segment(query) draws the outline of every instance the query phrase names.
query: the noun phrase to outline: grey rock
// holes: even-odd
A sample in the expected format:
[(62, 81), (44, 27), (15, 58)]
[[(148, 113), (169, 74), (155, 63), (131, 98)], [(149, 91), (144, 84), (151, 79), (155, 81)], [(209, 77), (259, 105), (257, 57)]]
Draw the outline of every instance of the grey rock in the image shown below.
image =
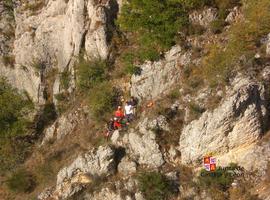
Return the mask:
[[(212, 112), (208, 111), (203, 114), (199, 119), (192, 122), (183, 129), (179, 142), (179, 149), (181, 153), (183, 163), (196, 163), (196, 161), (200, 162), (203, 156), (211, 152), (218, 158), (226, 155), (232, 155), (229, 157), (234, 157), (234, 153), (257, 142), (262, 134), (264, 129), (265, 123), (267, 122), (266, 101), (264, 94), (264, 88), (262, 85), (243, 79), (236, 79), (230, 94), (221, 104), (221, 105)], [(240, 163), (242, 159), (242, 157), (238, 155), (233, 161)], [(243, 167), (247, 167), (245, 163), (242, 163)], [(228, 158), (227, 162), (230, 163)]]
[(148, 125), (147, 123), (147, 128), (152, 130), (155, 129), (159, 129), (167, 131), (169, 131), (169, 125), (165, 116), (161, 115), (160, 114), (157, 118), (151, 121), (149, 121)]
[(136, 193), (135, 194), (135, 200), (145, 200), (145, 199), (142, 193), (140, 192)]
[(118, 172), (124, 175), (128, 175), (136, 172), (137, 168), (137, 164), (133, 161), (130, 160), (126, 157), (119, 163), (118, 168)]
[[(15, 68), (7, 73), (1, 69), (0, 74), (7, 77), (14, 86), (22, 90), (26, 90), (35, 103), (44, 104), (45, 100), (43, 94), (46, 87), (46, 81), (43, 79), (46, 73), (53, 68), (58, 70), (59, 73), (68, 70), (72, 72), (74, 79), (73, 66), (80, 52), (81, 47), (85, 45), (85, 54), (90, 58), (107, 59), (109, 52), (108, 25), (116, 16), (117, 9), (115, 9), (117, 2), (112, 0), (105, 1), (83, 0), (71, 0), (67, 1), (59, 0), (49, 0), (44, 3), (43, 7), (34, 12), (29, 10), (24, 10), (25, 4), (19, 2), (15, 10), (15, 22), (16, 26), (15, 33), (15, 40), (11, 42), (14, 47), (13, 52), (15, 59)], [(53, 87), (53, 94), (57, 94), (61, 91), (58, 74), (56, 74), (56, 82)], [(2, 37), (0, 33), (0, 52), (4, 49), (8, 49), (6, 44), (2, 44)], [(32, 66), (36, 63), (42, 63), (43, 69), (36, 69)], [(74, 80), (71, 80), (71, 87), (75, 87)], [(69, 88), (69, 91), (73, 91), (74, 88)], [(3, 23), (0, 21), (0, 28)]]
[(93, 178), (97, 177), (108, 176), (115, 173), (114, 149), (108, 146), (101, 146), (97, 149), (93, 149), (83, 155), (78, 156), (77, 159), (73, 161), (70, 165), (60, 170), (57, 176), (57, 181), (55, 189), (49, 192), (47, 190), (40, 195), (39, 194), (40, 200), (46, 200), (48, 196), (53, 199), (66, 199), (71, 196), (80, 191), (84, 186), (93, 182)]
[(72, 133), (75, 129), (87, 116), (83, 108), (78, 108), (70, 112), (64, 114), (59, 118), (50, 126), (46, 129), (44, 133), (44, 137), (41, 143), (41, 147), (50, 141), (55, 140), (59, 140)]
[(269, 33), (267, 38), (266, 47), (266, 55), (270, 56), (270, 33)]
[(239, 7), (234, 7), (227, 16), (225, 20), (227, 22), (231, 24), (232, 23), (234, 23), (244, 19), (243, 13), (241, 11)]
[(264, 81), (268, 81), (269, 83), (270, 79), (270, 66), (266, 66), (263, 70), (261, 74)]
[(213, 8), (208, 8), (200, 11), (196, 11), (192, 12), (189, 16), (189, 20), (194, 24), (198, 24), (202, 26), (207, 27), (211, 24), (210, 23), (216, 19), (217, 19), (217, 9)]
[(165, 94), (169, 92), (171, 88), (175, 83), (179, 81), (181, 73), (179, 67), (186, 65), (191, 62), (191, 52), (186, 52), (179, 46), (174, 46), (170, 51), (165, 54), (165, 59), (155, 62), (147, 62), (140, 66), (142, 71), (140, 75), (133, 75), (131, 79), (131, 95), (136, 97), (140, 99), (140, 100), (145, 99), (145, 100), (154, 99), (159, 97), (163, 94)]
[(162, 166), (164, 162), (164, 160), (162, 154), (159, 149), (159, 146), (156, 141), (156, 136), (151, 130), (147, 130), (145, 124), (147, 124), (148, 119), (146, 119), (141, 123), (138, 131), (133, 130), (132, 129), (128, 135), (128, 144), (130, 151), (130, 155), (135, 158), (134, 159), (138, 160), (138, 163), (144, 165), (148, 165), (146, 166), (154, 168)]
[(84, 200), (113, 200), (111, 199), (116, 200), (131, 200), (131, 197), (128, 195), (122, 196), (120, 193), (112, 191), (108, 188), (102, 188), (100, 192), (95, 192), (92, 194), (86, 194), (84, 198)]
[(103, 147), (101, 146), (96, 150), (94, 149), (83, 155), (81, 155), (70, 165), (60, 170), (57, 176), (57, 188), (61, 187), (61, 186), (65, 179), (69, 179), (72, 178), (73, 174), (74, 173), (78, 170), (86, 174), (89, 174), (93, 176), (103, 176), (103, 175), (107, 176), (114, 173), (115, 171), (114, 151), (111, 147), (107, 146)]

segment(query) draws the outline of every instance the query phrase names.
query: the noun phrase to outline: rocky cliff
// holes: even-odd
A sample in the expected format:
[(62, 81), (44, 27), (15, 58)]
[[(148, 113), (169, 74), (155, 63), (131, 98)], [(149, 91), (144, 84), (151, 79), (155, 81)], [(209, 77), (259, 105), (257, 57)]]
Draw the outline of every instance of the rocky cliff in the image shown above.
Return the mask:
[[(73, 98), (72, 102), (68, 99), (61, 100), (69, 107), (62, 113), (57, 112), (57, 117), (38, 132), (36, 140), (30, 142), (32, 152), (28, 152), (28, 156), (18, 167), (25, 168), (34, 174), (31, 178), (35, 183), (21, 194), (9, 192), (5, 185), (0, 185), (0, 199), (31, 199), (47, 200), (82, 199), (111, 200), (198, 199), (257, 199), (268, 200), (270, 180), (269, 105), (270, 62), (269, 58), (270, 34), (263, 34), (258, 40), (253, 54), (249, 52), (232, 61), (231, 75), (224, 75), (223, 67), (216, 75), (214, 69), (210, 72), (218, 81), (209, 83), (204, 72), (208, 60), (215, 60), (209, 44), (224, 45), (229, 41), (230, 28), (245, 21), (244, 6), (240, 4), (221, 13), (219, 6), (205, 5), (199, 9), (192, 10), (187, 16), (189, 23), (188, 29), (177, 33), (179, 41), (160, 54), (157, 60), (135, 61), (132, 66), (140, 71), (131, 75), (116, 74), (117, 69), (121, 69), (121, 55), (131, 46), (126, 40), (132, 33), (122, 33), (120, 45), (116, 42), (115, 32), (119, 32), (119, 26), (115, 21), (121, 13), (122, 1), (110, 0), (53, 0), (39, 1), (23, 0), (10, 3), (0, 2), (0, 75), (6, 78), (12, 86), (26, 92), (38, 111), (39, 106), (56, 103), (56, 95), (69, 93)], [(81, 58), (88, 60), (106, 61), (111, 65), (103, 81), (112, 83), (112, 90), (118, 91), (117, 95), (112, 95), (113, 103), (119, 103), (120, 96), (135, 96), (139, 101), (135, 119), (127, 128), (116, 130), (108, 140), (103, 138), (104, 130), (103, 120), (108, 118), (109, 114), (99, 109), (100, 116), (93, 116), (95, 106), (89, 104), (89, 98), (103, 91), (89, 89), (78, 92), (78, 77), (76, 65)], [(219, 168), (214, 177), (202, 177), (203, 157), (213, 155)], [(240, 170), (239, 177), (221, 169), (229, 166), (235, 166)], [(61, 76), (68, 71), (70, 76), (68, 88), (63, 87)], [(6, 175), (0, 175), (0, 183), (5, 182), (10, 187), (11, 178), (6, 181)], [(217, 59), (216, 66), (229, 62), (228, 60)], [(106, 102), (102, 95), (96, 104)], [(223, 23), (222, 28), (218, 27), (221, 19)], [(134, 55), (138, 46), (134, 45)]]

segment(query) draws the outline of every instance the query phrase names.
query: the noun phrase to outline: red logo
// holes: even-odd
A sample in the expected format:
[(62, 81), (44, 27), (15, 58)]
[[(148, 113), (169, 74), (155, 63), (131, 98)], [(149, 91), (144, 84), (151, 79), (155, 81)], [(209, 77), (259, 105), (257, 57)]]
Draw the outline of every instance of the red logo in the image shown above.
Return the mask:
[(208, 171), (215, 171), (216, 169), (216, 158), (209, 156), (207, 156), (203, 158), (204, 168)]

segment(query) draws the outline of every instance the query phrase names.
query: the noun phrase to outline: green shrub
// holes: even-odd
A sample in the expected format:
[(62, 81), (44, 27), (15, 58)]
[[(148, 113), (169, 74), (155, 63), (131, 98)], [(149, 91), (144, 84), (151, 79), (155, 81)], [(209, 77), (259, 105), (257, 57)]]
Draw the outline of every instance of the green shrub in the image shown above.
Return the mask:
[(246, 20), (237, 23), (231, 26), (229, 33), (229, 42), (224, 46), (220, 46), (216, 45), (211, 48), (209, 54), (205, 59), (203, 64), (204, 68), (204, 73), (205, 77), (211, 84), (216, 85), (216, 83), (226, 83), (231, 75), (234, 71), (239, 69), (235, 67), (240, 58), (240, 57), (244, 56), (248, 59), (253, 57), (255, 55), (258, 41), (259, 39), (269, 33), (270, 29), (270, 1), (266, 0), (260, 0), (256, 1), (248, 0), (244, 0), (243, 3), (243, 10)]
[(38, 120), (37, 118), (36, 131), (41, 134), (45, 127), (49, 125), (57, 119), (57, 114), (55, 106), (53, 103), (52, 103), (49, 102), (45, 104), (40, 115), (39, 116)]
[(180, 93), (179, 89), (175, 88), (177, 89), (173, 89), (169, 94), (169, 98), (172, 100), (175, 100), (179, 98), (180, 97)]
[(65, 71), (61, 73), (60, 78), (60, 83), (62, 87), (66, 90), (68, 89), (70, 84), (71, 78), (71, 73), (67, 70), (65, 70)]
[(33, 105), (30, 100), (20, 94), (19, 93), (16, 89), (12, 88), (10, 84), (7, 83), (5, 79), (1, 78), (0, 79), (0, 106), (1, 110), (0, 115), (0, 135), (1, 137), (6, 136), (12, 136), (25, 134), (27, 132), (27, 128), (29, 124), (29, 122), (27, 119), (27, 114), (33, 109)]
[(25, 193), (32, 192), (35, 187), (36, 183), (35, 182), (35, 178), (28, 172), (22, 169), (21, 169), (12, 174), (12, 175), (7, 181), (7, 185), (10, 190), (14, 192)]
[(232, 164), (234, 163), (230, 164), (228, 170), (226, 168), (224, 169), (220, 167), (217, 168), (216, 171), (211, 172), (207, 171), (204, 169), (201, 170), (199, 178), (199, 184), (204, 188), (218, 188), (219, 190), (226, 191), (229, 189), (234, 179), (235, 174), (232, 171), (238, 168), (237, 164)]
[[(122, 31), (129, 32), (128, 38), (130, 42), (130, 54), (135, 54), (135, 60), (141, 63), (146, 60), (154, 61), (160, 58), (160, 53), (168, 49), (176, 43), (176, 36), (181, 29), (188, 24), (188, 16), (181, 2), (177, 1), (169, 1), (147, 0), (143, 1), (137, 0), (130, 1), (126, 1), (123, 6), (121, 14), (117, 21), (117, 23)], [(133, 65), (134, 58), (133, 60), (128, 63)]]
[(77, 80), (77, 84), (80, 89), (84, 91), (93, 88), (93, 87), (106, 79), (106, 71), (108, 68), (107, 63), (104, 61), (99, 60), (89, 61), (82, 59), (80, 59), (76, 66), (78, 79)]
[(167, 1), (147, 0), (145, 1), (133, 0), (123, 5), (121, 15), (118, 20), (118, 23), (123, 31), (138, 32), (138, 40), (142, 46), (147, 46), (155, 44), (163, 48), (167, 48), (174, 44), (174, 38), (176, 34), (188, 21), (187, 16), (183, 8), (182, 4), (176, 1)]
[(0, 164), (1, 162), (0, 169), (0, 175), (5, 174), (6, 171), (8, 171), (12, 170), (18, 166), (19, 165), (23, 163), (31, 151), (31, 143), (27, 142), (28, 141), (19, 140), (11, 138), (1, 138), (0, 141)]
[(139, 190), (143, 193), (146, 200), (163, 200), (169, 197), (172, 193), (171, 187), (169, 182), (165, 176), (157, 172), (143, 172), (138, 176), (139, 186)]
[(60, 114), (65, 113), (63, 112), (67, 111), (70, 106), (70, 100), (69, 102), (70, 98), (69, 93), (65, 92), (63, 93), (56, 94), (55, 96), (54, 96), (57, 101), (58, 101), (57, 104), (57, 112)]
[(5, 66), (9, 66), (14, 67), (15, 59), (15, 57), (13, 56), (3, 56), (3, 62)]
[(216, 19), (218, 20), (214, 20), (212, 23), (211, 21), (210, 28), (212, 32), (212, 33), (217, 34), (221, 33), (223, 29), (226, 25), (226, 24), (225, 20), (221, 19)]
[(89, 105), (94, 117), (95, 118), (99, 120), (107, 117), (107, 114), (111, 114), (115, 105), (115, 91), (111, 84), (108, 82), (104, 82), (96, 86), (89, 91)]

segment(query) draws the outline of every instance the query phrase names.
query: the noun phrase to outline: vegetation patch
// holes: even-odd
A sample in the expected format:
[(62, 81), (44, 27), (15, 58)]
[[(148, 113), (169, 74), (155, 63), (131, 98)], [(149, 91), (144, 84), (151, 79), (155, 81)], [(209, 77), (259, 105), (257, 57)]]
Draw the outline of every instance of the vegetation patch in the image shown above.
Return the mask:
[(118, 93), (117, 89), (112, 86), (109, 82), (104, 82), (96, 86), (89, 91), (89, 98), (88, 96), (90, 109), (92, 110), (93, 116), (95, 118), (99, 120), (108, 118), (108, 116), (112, 113), (114, 108), (118, 105)]
[(97, 60), (91, 61), (86, 60), (82, 58), (81, 57), (76, 65), (78, 79), (77, 77), (77, 84), (80, 90), (82, 91), (86, 91), (92, 88), (98, 84), (106, 80), (107, 76), (107, 72), (108, 66), (106, 62), (106, 61)]
[(28, 193), (32, 191), (35, 187), (35, 179), (30, 173), (23, 169), (20, 169), (12, 174), (11, 176), (7, 181), (7, 185), (10, 190), (14, 192), (23, 193)]
[(0, 115), (0, 135), (1, 137), (8, 136), (14, 136), (26, 134), (28, 125), (30, 123), (27, 118), (29, 112), (33, 109), (33, 105), (31, 101), (26, 97), (19, 93), (16, 89), (12, 88), (10, 84), (4, 79), (0, 77), (0, 106), (1, 110)]
[(241, 21), (231, 26), (229, 33), (229, 38), (228, 42), (225, 46), (219, 45), (215, 45), (211, 47), (209, 53), (204, 60), (203, 65), (203, 73), (205, 78), (211, 85), (224, 84), (228, 83), (229, 77), (233, 74), (235, 70), (241, 70), (241, 64), (238, 59), (245, 57), (247, 61), (248, 59), (253, 58), (256, 52), (259, 41), (262, 37), (269, 33), (270, 29), (270, 15), (269, 11), (270, 7), (270, 2), (267, 0), (260, 0), (256, 1), (248, 0), (244, 0), (243, 3), (243, 10), (246, 21)]
[(161, 174), (158, 172), (144, 172), (140, 174), (139, 175), (137, 178), (139, 182), (139, 190), (143, 193), (146, 200), (163, 200), (169, 198), (169, 196), (173, 194), (173, 191), (171, 190), (170, 183), (165, 176)]
[(201, 170), (199, 178), (199, 185), (204, 188), (206, 189), (209, 188), (216, 188), (222, 191), (227, 191), (230, 187), (236, 175), (233, 170), (237, 170), (239, 168), (237, 164), (230, 164), (230, 165), (228, 168), (229, 170), (219, 167), (215, 170), (217, 171), (207, 171), (204, 169)]

